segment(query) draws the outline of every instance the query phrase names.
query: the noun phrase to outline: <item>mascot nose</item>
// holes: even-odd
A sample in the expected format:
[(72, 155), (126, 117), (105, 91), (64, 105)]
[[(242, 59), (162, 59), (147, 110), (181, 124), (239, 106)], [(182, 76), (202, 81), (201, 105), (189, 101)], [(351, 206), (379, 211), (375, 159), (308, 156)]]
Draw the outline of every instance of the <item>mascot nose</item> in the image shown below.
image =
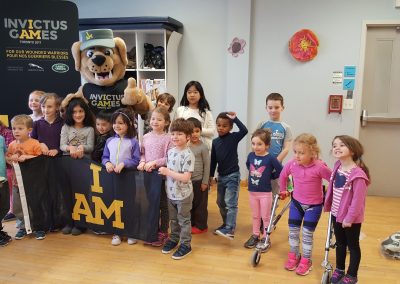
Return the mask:
[(98, 66), (100, 66), (105, 62), (106, 58), (105, 56), (100, 55), (96, 55), (93, 59), (92, 57), (92, 62), (96, 64)]

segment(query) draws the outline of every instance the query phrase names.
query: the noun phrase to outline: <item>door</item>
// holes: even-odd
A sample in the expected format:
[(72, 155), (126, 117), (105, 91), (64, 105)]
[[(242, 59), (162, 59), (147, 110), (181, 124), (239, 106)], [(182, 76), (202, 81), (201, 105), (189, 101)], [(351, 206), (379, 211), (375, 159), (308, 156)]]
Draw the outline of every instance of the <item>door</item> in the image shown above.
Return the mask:
[(400, 197), (400, 21), (398, 25), (374, 25), (366, 27), (364, 64), (363, 75), (361, 107), (362, 110), (361, 125), (359, 132), (359, 138), (365, 149), (365, 154), (363, 158), (370, 171), (371, 177), (371, 184), (369, 188), (369, 194), (381, 196), (395, 196)]

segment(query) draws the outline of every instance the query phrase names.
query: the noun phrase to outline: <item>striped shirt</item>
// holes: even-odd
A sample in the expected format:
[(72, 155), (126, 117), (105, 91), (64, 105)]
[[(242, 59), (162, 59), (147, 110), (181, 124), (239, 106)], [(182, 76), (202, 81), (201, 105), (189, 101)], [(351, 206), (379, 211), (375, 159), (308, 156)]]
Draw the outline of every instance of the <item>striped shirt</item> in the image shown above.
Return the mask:
[(344, 187), (348, 179), (351, 172), (351, 170), (349, 171), (344, 171), (340, 168), (339, 168), (336, 173), (334, 178), (333, 187), (333, 198), (331, 210), (332, 215), (336, 217), (338, 212), (342, 196), (344, 189)]

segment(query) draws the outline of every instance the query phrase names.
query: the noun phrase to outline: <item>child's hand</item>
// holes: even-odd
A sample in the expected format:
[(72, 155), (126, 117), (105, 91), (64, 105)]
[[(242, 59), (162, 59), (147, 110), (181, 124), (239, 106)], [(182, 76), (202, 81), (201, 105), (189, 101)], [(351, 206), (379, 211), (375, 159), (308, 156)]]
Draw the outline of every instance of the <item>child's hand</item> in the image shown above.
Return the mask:
[(202, 183), (201, 185), (201, 189), (200, 187), (201, 191), (206, 191), (208, 188), (208, 184), (206, 184)]
[(10, 162), (18, 162), (19, 155), (18, 154), (15, 154), (11, 155), (9, 159), (12, 161)]
[(25, 155), (21, 155), (19, 156), (17, 161), (20, 162), (24, 162), (27, 158), (27, 156)]
[(107, 162), (105, 166), (106, 166), (106, 169), (108, 173), (110, 173), (114, 171), (114, 166), (111, 162)]
[(154, 161), (150, 161), (152, 162), (149, 162), (145, 164), (144, 168), (147, 172), (151, 172), (152, 170), (156, 168), (156, 162)]
[(44, 155), (48, 155), (49, 150), (46, 144), (42, 143), (40, 143), (40, 147), (42, 152)]
[(343, 228), (351, 227), (352, 225), (352, 223), (343, 222), (342, 225)]
[(77, 148), (77, 150), (76, 155), (77, 153), (77, 158), (83, 158), (84, 154), (84, 149), (83, 145), (79, 145)]
[(281, 191), (279, 194), (279, 199), (283, 200), (291, 194), (287, 191)]
[(143, 171), (145, 166), (145, 162), (143, 161), (141, 161), (137, 167), (137, 168), (139, 171)]
[(158, 173), (159, 171), (159, 174), (167, 176), (169, 172), (169, 169), (165, 167), (160, 167)]
[(227, 112), (227, 116), (232, 120), (234, 120), (236, 117), (236, 112)]
[(114, 172), (118, 173), (122, 173), (120, 172), (122, 171), (124, 167), (124, 163), (123, 162), (119, 163), (115, 168), (114, 166)]
[(216, 181), (214, 177), (210, 177), (209, 180), (209, 185), (212, 186), (216, 184)]
[(49, 150), (46, 155), (53, 157), (57, 155), (58, 154), (58, 150), (56, 149), (51, 149), (53, 150)]
[(74, 146), (69, 146), (69, 152), (71, 157), (73, 158), (77, 158), (77, 148)]

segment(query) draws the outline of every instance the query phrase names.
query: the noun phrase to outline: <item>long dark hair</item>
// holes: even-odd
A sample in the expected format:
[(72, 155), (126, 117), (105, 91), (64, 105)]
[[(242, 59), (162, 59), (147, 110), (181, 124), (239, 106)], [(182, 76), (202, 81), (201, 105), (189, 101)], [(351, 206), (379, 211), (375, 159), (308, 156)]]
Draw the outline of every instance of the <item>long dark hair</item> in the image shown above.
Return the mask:
[(121, 117), (124, 123), (127, 124), (128, 128), (127, 131), (126, 138), (134, 138), (136, 135), (136, 131), (134, 121), (134, 116), (131, 110), (127, 108), (123, 108), (116, 110), (112, 115), (111, 120), (112, 124), (114, 124), (117, 118), (120, 117)]
[(85, 117), (83, 123), (84, 127), (94, 127), (94, 117), (87, 104), (82, 98), (74, 98), (68, 103), (67, 108), (65, 114), (65, 124), (69, 126), (72, 126), (76, 123), (73, 119), (73, 110), (76, 106), (80, 106), (84, 111), (85, 113)]
[(188, 106), (189, 102), (187, 98), (187, 92), (189, 88), (193, 86), (196, 88), (200, 95), (200, 99), (198, 103), (199, 113), (202, 118), (205, 113), (206, 113), (206, 109), (210, 111), (210, 107), (208, 102), (205, 97), (204, 91), (202, 85), (197, 81), (191, 81), (187, 83), (185, 87), (183, 96), (180, 103), (181, 106)]

